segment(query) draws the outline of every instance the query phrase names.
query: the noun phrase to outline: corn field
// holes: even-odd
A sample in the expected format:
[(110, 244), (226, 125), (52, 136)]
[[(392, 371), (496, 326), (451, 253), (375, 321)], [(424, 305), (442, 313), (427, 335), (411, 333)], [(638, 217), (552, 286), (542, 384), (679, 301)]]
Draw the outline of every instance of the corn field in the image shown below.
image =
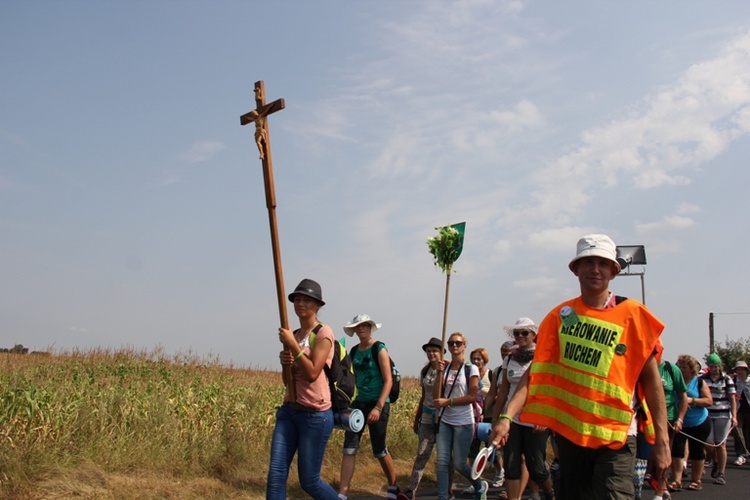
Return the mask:
[[(224, 367), (216, 360), (199, 360), (190, 356), (165, 357), (159, 350), (153, 352), (94, 350), (39, 356), (0, 353), (0, 494), (4, 498), (86, 497), (135, 498), (130, 494), (117, 495), (102, 477), (159, 477), (162, 493), (141, 498), (213, 497), (262, 498), (276, 408), (284, 398), (280, 373)], [(389, 449), (397, 459), (399, 477), (408, 477), (417, 441), (411, 429), (413, 411), (420, 397), (416, 379), (403, 379), (401, 400), (393, 406), (389, 428)], [(335, 431), (328, 445), (323, 472), (324, 480), (337, 485), (344, 432)], [(210, 480), (220, 485), (220, 491), (176, 491), (170, 484), (202, 480)], [(104, 483), (87, 495), (79, 477), (70, 484), (71, 471), (94, 470), (95, 482)], [(55, 476), (68, 478), (62, 492), (45, 490)], [(374, 462), (374, 472), (379, 469), (368, 444), (363, 444), (360, 461)], [(290, 497), (301, 496), (294, 469), (290, 475)], [(382, 473), (365, 486), (379, 492)]]

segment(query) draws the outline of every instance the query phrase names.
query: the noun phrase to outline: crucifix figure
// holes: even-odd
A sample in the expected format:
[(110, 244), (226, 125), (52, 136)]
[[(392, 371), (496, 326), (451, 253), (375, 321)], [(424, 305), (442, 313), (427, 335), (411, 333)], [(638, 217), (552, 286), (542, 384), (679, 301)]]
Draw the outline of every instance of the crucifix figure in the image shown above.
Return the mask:
[(251, 111), (240, 117), (241, 125), (246, 125), (254, 122), (256, 127), (255, 135), (255, 139), (259, 152), (261, 160), (265, 160), (267, 155), (270, 151), (270, 147), (268, 139), (267, 116), (284, 108), (285, 104), (283, 99), (279, 99), (269, 104), (265, 104), (265, 94), (263, 80), (255, 83), (254, 93), (255, 92), (256, 109)]
[[(266, 203), (268, 211), (274, 264), (278, 307), (281, 327), (289, 329), (285, 297), (279, 240), (275, 209), (276, 204), (270, 141), (268, 130), (267, 116), (277, 111), (284, 109), (285, 104), (282, 98), (267, 105), (265, 101), (264, 81), (257, 81), (254, 88), (256, 108), (240, 117), (240, 122), (243, 126), (254, 122), (256, 127), (254, 137), (258, 148), (263, 169)], [(284, 379), (289, 385), (291, 401), (295, 401), (295, 394), (293, 380), (291, 376), (291, 367), (285, 367), (284, 374)]]

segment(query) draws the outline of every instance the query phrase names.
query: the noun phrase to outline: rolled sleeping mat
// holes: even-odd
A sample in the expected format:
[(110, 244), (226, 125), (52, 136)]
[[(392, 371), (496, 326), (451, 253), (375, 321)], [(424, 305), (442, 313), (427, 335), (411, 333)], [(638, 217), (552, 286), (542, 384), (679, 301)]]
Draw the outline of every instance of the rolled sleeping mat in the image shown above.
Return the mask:
[(335, 428), (357, 433), (363, 429), (365, 422), (364, 416), (361, 410), (357, 409), (349, 409), (342, 412), (334, 413), (334, 426)]
[(492, 424), (488, 422), (481, 422), (477, 424), (476, 435), (477, 439), (483, 442), (488, 442), (492, 429)]

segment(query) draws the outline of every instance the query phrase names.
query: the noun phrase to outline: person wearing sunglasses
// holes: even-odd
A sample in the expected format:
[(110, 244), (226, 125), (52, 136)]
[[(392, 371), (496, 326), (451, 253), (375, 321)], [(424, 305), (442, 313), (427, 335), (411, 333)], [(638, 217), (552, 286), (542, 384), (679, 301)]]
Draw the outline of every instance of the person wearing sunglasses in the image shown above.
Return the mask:
[(660, 339), (664, 326), (644, 305), (634, 300), (614, 295), (608, 286), (621, 270), (615, 243), (608, 235), (589, 233), (578, 240), (575, 256), (567, 266), (579, 281), (580, 295), (553, 308), (539, 325), (536, 350), (531, 368), (524, 373), (504, 414), (500, 413), (499, 405), (495, 406), (491, 439), (496, 446), (507, 440), (512, 418), (522, 409), (521, 422), (547, 427), (555, 433), (560, 465), (560, 497), (587, 500), (634, 498), (635, 493), (633, 479), (638, 421), (636, 417), (644, 400), (650, 413), (648, 435), (653, 444), (650, 460), (651, 476), (663, 481), (671, 462), (665, 398), (657, 362), (663, 350)]
[[(518, 412), (513, 414), (507, 441), (503, 449), (507, 498), (511, 500), (521, 499), (526, 485), (530, 478), (542, 489), (545, 499), (554, 499), (554, 494), (551, 476), (546, 464), (546, 448), (550, 433), (546, 427), (520, 422)], [(537, 326), (530, 318), (521, 317), (512, 325), (505, 326), (505, 331), (514, 338), (517, 347), (512, 352), (504, 364), (500, 375), (501, 380), (495, 405), (503, 409), (507, 401), (515, 393), (518, 383), (532, 364), (537, 336)]]
[(447, 343), (451, 357), (451, 361), (441, 360), (438, 364), (438, 376), (442, 378), (442, 384), (434, 384), (434, 404), (439, 414), (436, 443), (437, 453), (438, 500), (448, 500), (450, 485), (450, 464), (474, 486), (474, 499), (479, 500), (486, 500), (489, 487), (486, 481), (479, 479), (473, 480), (467, 458), (474, 432), (475, 419), (473, 406), (479, 390), (479, 371), (476, 365), (467, 362), (465, 354), (467, 344), (465, 336), (459, 332), (451, 334)]

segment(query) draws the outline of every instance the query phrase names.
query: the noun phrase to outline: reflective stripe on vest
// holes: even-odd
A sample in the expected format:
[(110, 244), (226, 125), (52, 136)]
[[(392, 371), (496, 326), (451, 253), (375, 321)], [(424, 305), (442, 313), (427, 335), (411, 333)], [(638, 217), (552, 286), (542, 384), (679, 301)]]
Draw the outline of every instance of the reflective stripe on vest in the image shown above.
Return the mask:
[[(529, 392), (520, 421), (546, 426), (578, 445), (589, 448), (609, 447), (617, 450), (626, 441), (633, 417), (632, 400), (640, 371), (657, 344), (663, 325), (642, 306), (634, 301), (626, 301), (609, 310), (589, 309), (579, 298), (563, 304), (551, 312), (540, 325), (536, 355), (530, 369)], [(575, 323), (564, 326), (559, 314), (560, 307), (566, 305), (573, 307), (577, 316)]]
[[(587, 447), (599, 447), (608, 445), (613, 442), (625, 442), (633, 414), (630, 405), (633, 396), (614, 384), (579, 373), (570, 371), (555, 364), (534, 362), (530, 367), (538, 383), (529, 386), (529, 399), (524, 409), (524, 417), (530, 417), (534, 414), (556, 421), (572, 429), (581, 438), (573, 439), (566, 435), (572, 441)], [(619, 408), (609, 405), (605, 401), (617, 398)], [(543, 425), (554, 428), (554, 423), (547, 421)], [(593, 396), (592, 388), (600, 393), (600, 396)], [(587, 382), (594, 387), (586, 388)], [(592, 396), (582, 397), (586, 393)], [(538, 423), (535, 418), (532, 423)]]

